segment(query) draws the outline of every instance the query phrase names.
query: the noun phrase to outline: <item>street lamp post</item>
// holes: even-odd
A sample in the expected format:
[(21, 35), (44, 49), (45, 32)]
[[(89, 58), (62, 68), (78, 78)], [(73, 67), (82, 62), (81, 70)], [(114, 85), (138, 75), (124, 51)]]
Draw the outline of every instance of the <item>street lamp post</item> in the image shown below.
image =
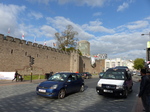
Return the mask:
[(147, 34), (141, 34), (141, 36), (148, 35), (149, 35), (149, 41), (147, 42), (146, 55), (146, 60), (149, 61), (150, 61), (150, 52), (149, 54), (150, 46), (150, 32)]
[(141, 34), (141, 36), (148, 35), (149, 35), (149, 40), (150, 38), (150, 32), (147, 34)]

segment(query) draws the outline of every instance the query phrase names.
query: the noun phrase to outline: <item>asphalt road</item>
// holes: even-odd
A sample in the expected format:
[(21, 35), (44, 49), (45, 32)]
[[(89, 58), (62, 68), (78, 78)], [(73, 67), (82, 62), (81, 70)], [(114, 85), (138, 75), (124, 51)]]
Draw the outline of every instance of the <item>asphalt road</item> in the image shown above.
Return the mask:
[(46, 98), (39, 96), (36, 95), (35, 89), (38, 84), (39, 83), (28, 83), (13, 85), (6, 85), (0, 86), (0, 112), (50, 112), (99, 112), (134, 112), (134, 107), (136, 103), (137, 99), (137, 96), (139, 88), (139, 83), (138, 81), (139, 79), (135, 77), (134, 80), (133, 92), (129, 95), (127, 99), (117, 97), (107, 96), (102, 96), (97, 94), (95, 89), (98, 79), (99, 78), (85, 79), (85, 82), (86, 88), (84, 92), (80, 92), (68, 95), (63, 99), (54, 99)]

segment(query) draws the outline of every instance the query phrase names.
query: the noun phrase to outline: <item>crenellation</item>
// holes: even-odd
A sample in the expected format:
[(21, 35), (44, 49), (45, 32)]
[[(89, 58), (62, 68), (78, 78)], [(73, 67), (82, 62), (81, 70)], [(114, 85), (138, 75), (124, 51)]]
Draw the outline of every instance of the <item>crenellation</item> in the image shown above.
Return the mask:
[(43, 48), (43, 46), (44, 45), (40, 44), (39, 43), (38, 48)]
[(60, 53), (61, 51), (58, 49), (56, 49), (56, 52)]
[(33, 43), (33, 47), (38, 47), (38, 44), (37, 43)]
[(51, 48), (51, 51), (54, 51), (54, 48)]
[(20, 44), (21, 43), (21, 39), (17, 38), (14, 38), (14, 40), (15, 42)]
[(52, 51), (53, 48), (51, 47), (47, 47), (49, 48), (47, 49)]
[(4, 40), (4, 35), (2, 34), (0, 34), (0, 41)]
[(57, 52), (57, 49), (53, 48), (53, 51)]
[(31, 41), (28, 41), (27, 44), (28, 46), (32, 46), (33, 45)]
[(59, 50), (59, 52), (64, 54), (65, 53), (61, 50)]
[(42, 48), (47, 50), (48, 47), (46, 46), (42, 46), (44, 47)]
[(25, 40), (21, 40), (21, 43), (24, 45), (26, 45), (27, 41)]
[(65, 55), (66, 54), (69, 52), (63, 51)]
[(14, 41), (14, 38), (10, 36), (6, 36), (6, 39), (9, 41)]
[(0, 38), (3, 38), (5, 36), (2, 34), (0, 34)]

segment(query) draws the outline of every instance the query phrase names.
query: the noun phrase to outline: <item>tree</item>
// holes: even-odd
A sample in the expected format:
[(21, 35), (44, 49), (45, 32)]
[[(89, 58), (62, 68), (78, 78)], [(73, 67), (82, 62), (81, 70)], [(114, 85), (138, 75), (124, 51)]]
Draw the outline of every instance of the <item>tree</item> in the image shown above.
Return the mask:
[(82, 56), (82, 54), (80, 50), (78, 49), (76, 49), (72, 47), (68, 48), (62, 49), (68, 52), (73, 51), (77, 51), (80, 56)]
[(138, 70), (142, 69), (143, 67), (144, 69), (144, 63), (145, 63), (144, 59), (140, 58), (138, 58), (134, 60), (134, 66), (133, 67)]
[(67, 51), (66, 50), (66, 49), (71, 48), (77, 49), (76, 48), (78, 39), (74, 37), (76, 36), (74, 35), (78, 35), (78, 32), (74, 31), (73, 32), (73, 27), (70, 25), (69, 24), (66, 28), (66, 30), (61, 33), (61, 34), (57, 32), (56, 34), (55, 32), (55, 35), (57, 43), (59, 49)]

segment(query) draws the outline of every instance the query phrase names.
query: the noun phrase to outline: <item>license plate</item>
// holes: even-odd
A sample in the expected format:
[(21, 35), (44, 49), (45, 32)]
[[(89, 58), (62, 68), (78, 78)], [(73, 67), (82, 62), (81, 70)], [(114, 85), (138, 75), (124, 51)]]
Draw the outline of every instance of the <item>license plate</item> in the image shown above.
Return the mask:
[(114, 93), (113, 92), (112, 90), (104, 90), (104, 92), (110, 93)]
[(37, 91), (45, 93), (46, 91), (47, 90), (40, 89)]

